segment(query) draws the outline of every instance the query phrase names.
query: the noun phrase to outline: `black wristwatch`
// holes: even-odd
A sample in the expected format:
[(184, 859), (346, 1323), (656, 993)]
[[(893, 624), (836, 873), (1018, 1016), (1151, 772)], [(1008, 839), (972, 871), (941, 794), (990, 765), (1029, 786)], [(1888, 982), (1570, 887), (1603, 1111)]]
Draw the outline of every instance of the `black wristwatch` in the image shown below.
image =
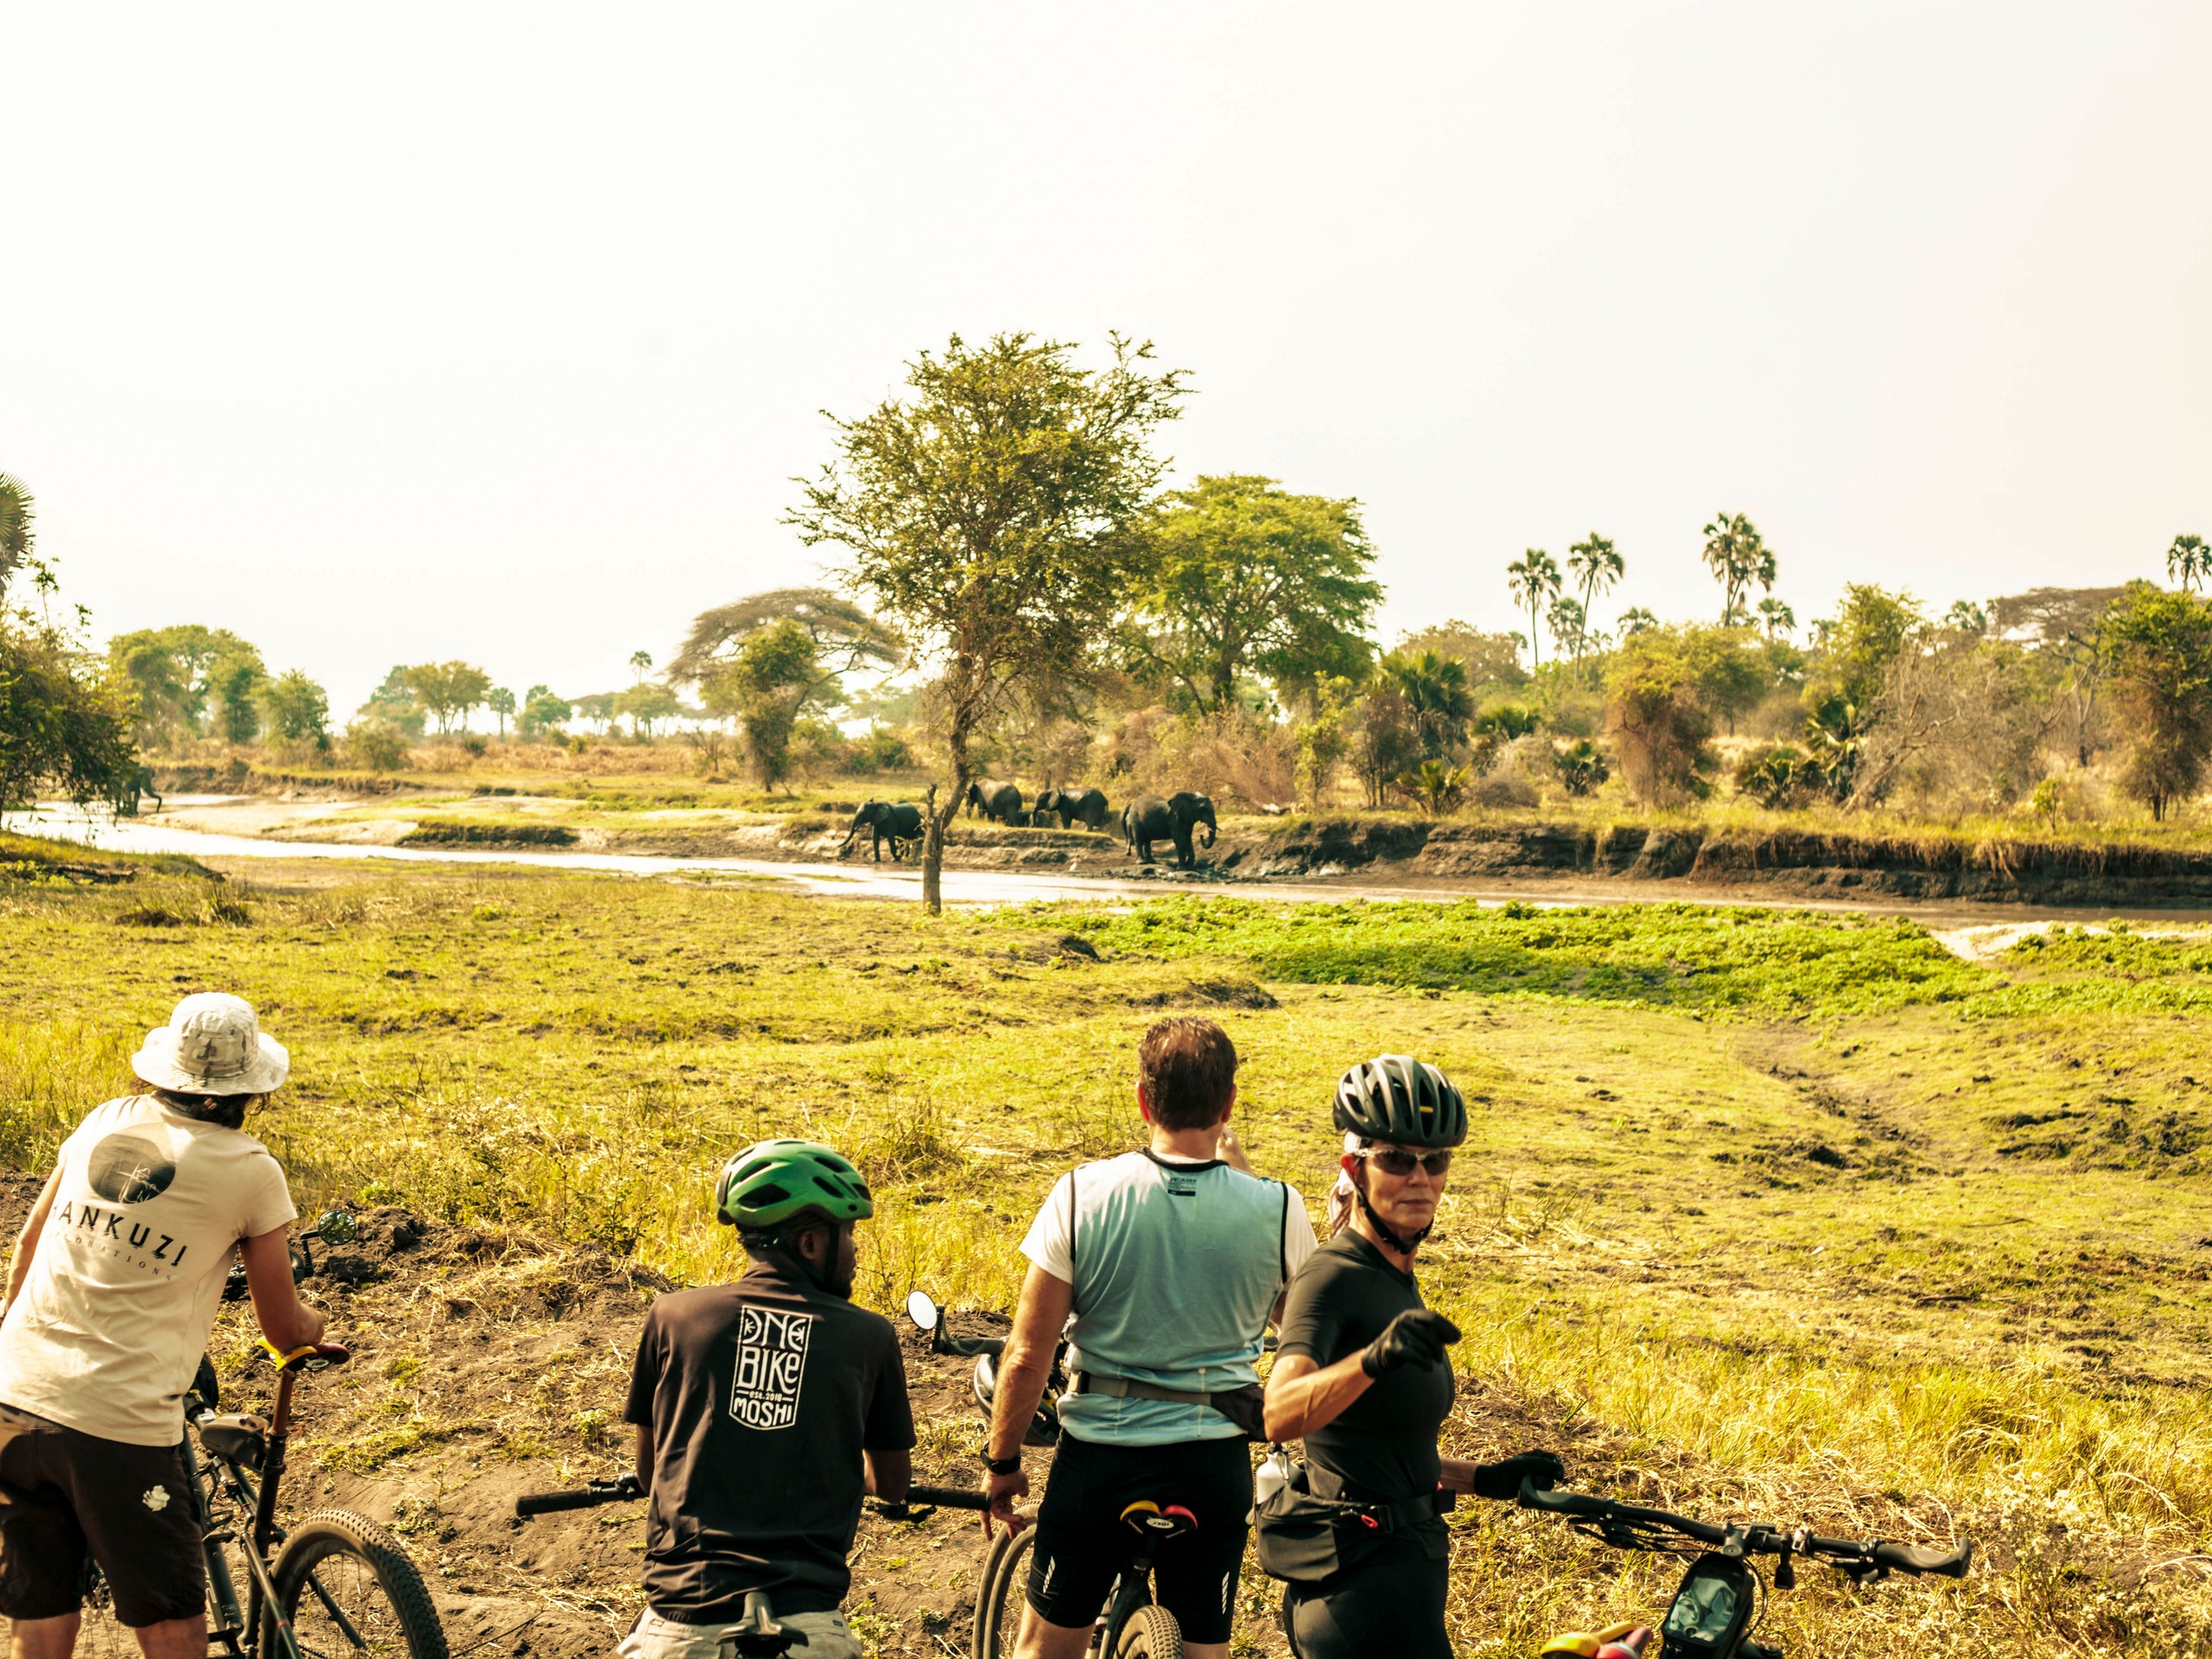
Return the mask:
[(994, 1459), (986, 1452), (982, 1459), (988, 1473), (994, 1476), (1003, 1476), (1020, 1472), (1022, 1466), (1022, 1459), (1019, 1452), (1007, 1459)]

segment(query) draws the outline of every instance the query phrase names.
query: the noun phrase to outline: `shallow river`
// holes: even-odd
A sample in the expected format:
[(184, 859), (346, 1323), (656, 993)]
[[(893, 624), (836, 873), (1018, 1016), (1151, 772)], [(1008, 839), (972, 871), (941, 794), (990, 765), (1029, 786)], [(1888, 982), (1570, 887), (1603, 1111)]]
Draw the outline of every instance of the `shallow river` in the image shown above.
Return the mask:
[[(949, 905), (985, 907), (1047, 899), (1135, 899), (1184, 892), (1303, 902), (1361, 898), (1529, 903), (1545, 906), (1619, 904), (1665, 899), (1911, 917), (1963, 956), (1982, 956), (2054, 923), (2121, 918), (2170, 929), (2212, 925), (2212, 912), (2159, 909), (2070, 911), (2037, 906), (1911, 900), (1877, 895), (1856, 901), (1645, 886), (1569, 885), (1550, 877), (1526, 882), (1428, 880), (1413, 887), (1368, 881), (1231, 881), (1187, 877), (1166, 870), (1148, 879), (1087, 877), (1031, 870), (947, 869), (943, 872), (943, 897)], [(206, 859), (332, 859), (537, 867), (659, 875), (714, 872), (772, 879), (823, 897), (918, 898), (919, 869), (898, 864), (805, 862), (732, 857), (378, 846), (263, 838), (194, 830), (151, 818), (117, 819), (103, 812), (89, 817), (73, 809), (48, 806), (0, 820), (12, 831), (122, 852), (177, 853)], [(220, 804), (231, 797), (178, 797), (176, 806)]]

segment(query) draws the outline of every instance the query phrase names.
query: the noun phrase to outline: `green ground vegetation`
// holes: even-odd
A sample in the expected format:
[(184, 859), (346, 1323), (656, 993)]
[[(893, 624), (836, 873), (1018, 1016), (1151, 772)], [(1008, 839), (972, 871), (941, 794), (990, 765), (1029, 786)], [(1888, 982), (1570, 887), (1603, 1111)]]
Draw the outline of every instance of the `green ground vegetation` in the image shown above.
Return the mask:
[[(1245, 1054), (1238, 1122), (1254, 1160), (1319, 1202), (1333, 1171), (1329, 1085), (1351, 1057), (1402, 1048), (1443, 1064), (1471, 1094), (1476, 1119), (1422, 1276), (1465, 1331), (1453, 1446), (1470, 1454), (1558, 1444), (1586, 1484), (1703, 1510), (1813, 1520), (1824, 1530), (1978, 1541), (1985, 1565), (1967, 1585), (1893, 1586), (1859, 1598), (1810, 1572), (1768, 1628), (1798, 1652), (1907, 1655), (1963, 1649), (2139, 1655), (2212, 1652), (2212, 1603), (2197, 1563), (2211, 1552), (2212, 1075), (2192, 1014), (2212, 989), (2212, 946), (2139, 931), (2063, 931), (1975, 966), (1906, 924), (1673, 906), (1594, 910), (1174, 901), (1122, 909), (1044, 907), (926, 919), (907, 906), (804, 899), (759, 882), (269, 864), (230, 884), (147, 868), (126, 882), (0, 881), (0, 1159), (37, 1170), (89, 1105), (125, 1087), (131, 1045), (185, 991), (223, 986), (251, 995), (296, 1055), (295, 1081), (251, 1124), (284, 1159), (302, 1202), (400, 1203), (427, 1215), (615, 1250), (683, 1281), (728, 1275), (739, 1258), (706, 1213), (710, 1176), (731, 1149), (766, 1133), (817, 1135), (858, 1156), (882, 1198), (865, 1239), (861, 1295), (888, 1309), (916, 1284), (965, 1309), (1006, 1309), (1020, 1281), (1019, 1235), (1052, 1179), (1072, 1161), (1131, 1145), (1130, 1058), (1137, 1035), (1163, 1011), (1212, 1012)], [(1464, 1513), (1454, 1618), (1468, 1651), (1525, 1656), (1550, 1629), (1659, 1609), (1662, 1576), (1534, 1517), (1484, 1505)], [(977, 1425), (963, 1414), (926, 1441), (965, 1454)], [(1245, 1630), (1263, 1636), (1266, 1586), (1252, 1579)]]

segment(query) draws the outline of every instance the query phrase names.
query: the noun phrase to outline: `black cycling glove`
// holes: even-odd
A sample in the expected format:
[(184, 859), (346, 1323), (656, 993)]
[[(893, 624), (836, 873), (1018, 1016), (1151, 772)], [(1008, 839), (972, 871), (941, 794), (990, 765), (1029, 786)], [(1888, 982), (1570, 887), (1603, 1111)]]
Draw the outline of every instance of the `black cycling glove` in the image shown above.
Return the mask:
[(1373, 1378), (1408, 1365), (1432, 1366), (1443, 1361), (1445, 1346), (1461, 1339), (1459, 1329), (1443, 1315), (1429, 1309), (1413, 1309), (1402, 1313), (1362, 1351), (1362, 1369)]
[(1477, 1465), (1471, 1478), (1473, 1493), (1485, 1498), (1509, 1503), (1518, 1497), (1524, 1479), (1541, 1490), (1548, 1490), (1565, 1480), (1567, 1472), (1562, 1460), (1550, 1451), (1528, 1451), (1494, 1463)]

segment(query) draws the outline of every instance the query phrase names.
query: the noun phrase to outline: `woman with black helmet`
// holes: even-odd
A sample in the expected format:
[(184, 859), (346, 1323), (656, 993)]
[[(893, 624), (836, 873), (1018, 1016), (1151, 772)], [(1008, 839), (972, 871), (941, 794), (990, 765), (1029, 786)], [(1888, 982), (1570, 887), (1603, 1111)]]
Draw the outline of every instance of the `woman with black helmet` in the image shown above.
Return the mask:
[[(1546, 1487), (1565, 1476), (1554, 1454), (1534, 1451), (1489, 1465), (1440, 1457), (1436, 1439), (1454, 1401), (1455, 1383), (1446, 1351), (1461, 1334), (1450, 1320), (1425, 1306), (1412, 1270), (1420, 1245), (1431, 1230), (1453, 1154), (1467, 1133), (1463, 1096), (1438, 1068), (1402, 1055), (1385, 1055), (1347, 1071), (1336, 1090), (1332, 1121), (1351, 1146), (1341, 1160), (1356, 1199), (1348, 1226), (1315, 1254), (1291, 1286), (1265, 1402), (1266, 1432), (1272, 1441), (1304, 1440), (1303, 1522), (1319, 1514), (1328, 1538), (1290, 1581), (1287, 1612), (1290, 1633), (1304, 1659), (1344, 1659), (1386, 1652), (1409, 1659), (1447, 1659), (1452, 1650), (1445, 1628), (1449, 1540), (1438, 1514), (1449, 1492), (1512, 1499), (1526, 1477)], [(1269, 1504), (1260, 1512), (1265, 1561)]]

